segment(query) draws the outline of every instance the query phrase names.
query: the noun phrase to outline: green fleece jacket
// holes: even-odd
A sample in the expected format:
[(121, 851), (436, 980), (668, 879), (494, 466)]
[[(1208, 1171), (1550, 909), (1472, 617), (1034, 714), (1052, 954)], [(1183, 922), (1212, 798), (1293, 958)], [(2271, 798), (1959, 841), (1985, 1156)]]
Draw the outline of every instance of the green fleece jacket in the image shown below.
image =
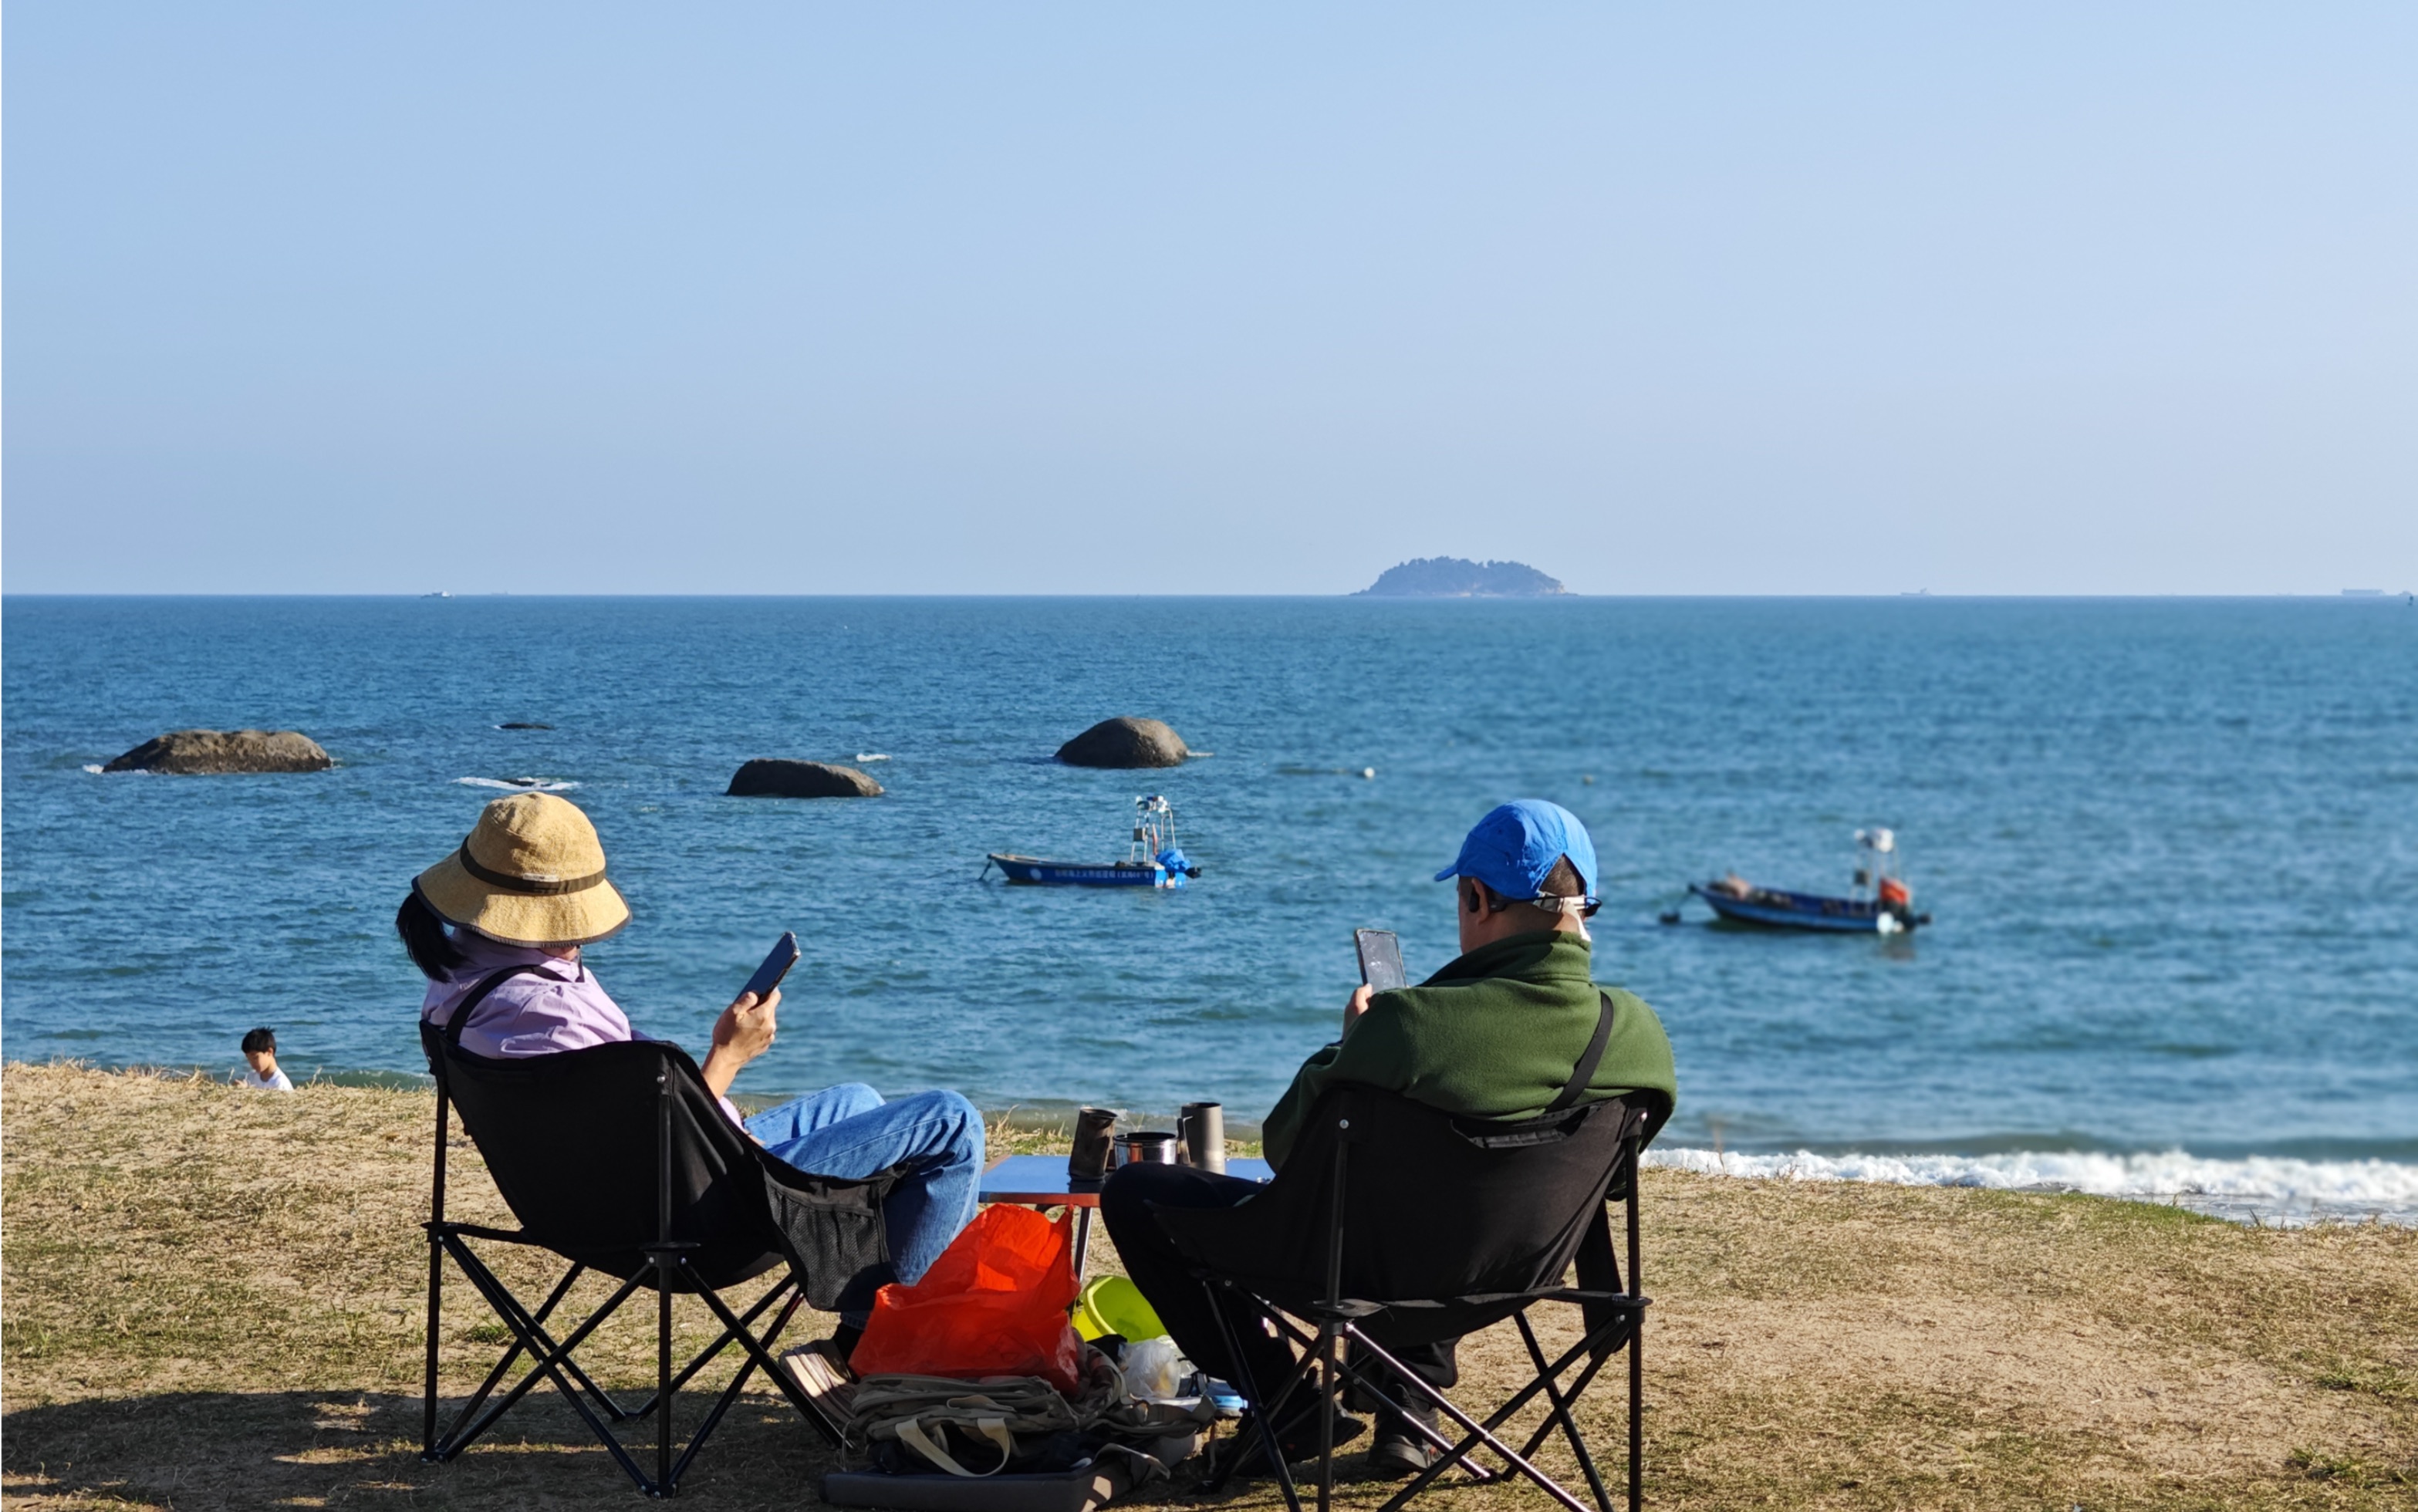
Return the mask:
[[(1310, 1055), (1263, 1125), (1263, 1147), (1271, 1163), (1281, 1167), (1319, 1095), (1332, 1083), (1353, 1083), (1396, 1092), (1456, 1115), (1516, 1121), (1539, 1114), (1567, 1084), (1600, 1017), (1599, 989), (1591, 978), (1591, 941), (1576, 933), (1546, 931), (1514, 936), (1469, 952), (1417, 986), (1379, 993), (1343, 1039)], [(1640, 1092), (1660, 1094), (1648, 1134), (1658, 1130), (1676, 1098), (1672, 1049), (1659, 1020), (1646, 1003), (1623, 990), (1607, 989), (1615, 1008), (1611, 1035), (1584, 1102)]]

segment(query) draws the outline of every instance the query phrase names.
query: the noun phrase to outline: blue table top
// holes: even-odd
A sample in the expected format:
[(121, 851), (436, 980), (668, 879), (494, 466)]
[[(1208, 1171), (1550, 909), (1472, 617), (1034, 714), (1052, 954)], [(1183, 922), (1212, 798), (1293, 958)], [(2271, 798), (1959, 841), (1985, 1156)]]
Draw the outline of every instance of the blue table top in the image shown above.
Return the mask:
[[(1035, 1154), (1004, 1157), (983, 1173), (977, 1200), (984, 1202), (1024, 1202), (1087, 1207), (1097, 1205), (1099, 1183), (1089, 1183), (1078, 1187), (1069, 1180), (1065, 1154)], [(1263, 1159), (1230, 1157), (1226, 1174), (1263, 1184), (1274, 1176), (1273, 1168)]]

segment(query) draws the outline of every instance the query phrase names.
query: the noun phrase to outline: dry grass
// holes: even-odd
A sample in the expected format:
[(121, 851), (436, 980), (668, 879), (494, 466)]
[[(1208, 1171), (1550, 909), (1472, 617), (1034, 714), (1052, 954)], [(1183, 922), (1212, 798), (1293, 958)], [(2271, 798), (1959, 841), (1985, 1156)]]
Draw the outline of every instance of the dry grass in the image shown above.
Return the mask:
[[(2162, 1208), (2049, 1196), (1733, 1181), (1653, 1171), (1647, 1182), (1648, 1496), (1659, 1504), (1706, 1507), (2379, 1508), (2418, 1506), (2418, 1231), (2367, 1226), (2257, 1232)], [(429, 1102), (423, 1093), (324, 1088), (280, 1099), (180, 1078), (12, 1064), (0, 1077), (6, 1147), (0, 1386), (5, 1386), (5, 1500), (26, 1508), (395, 1505), (465, 1507), (627, 1505), (635, 1496), (564, 1410), (534, 1399), (503, 1439), (444, 1467), (416, 1459)], [(777, 1399), (763, 1395), (735, 1413), (684, 1484), (681, 1498), (711, 1507), (788, 1507), (809, 1500), (828, 1455)], [(449, 1388), (464, 1389), (479, 1347), (498, 1333), (459, 1282), (448, 1286)], [(641, 1319), (602, 1339), (608, 1381), (651, 1379)], [(504, 1216), (467, 1147), (457, 1147), (454, 1211)], [(1463, 1352), (1473, 1382), (1507, 1377), (1516, 1343), (1489, 1335)], [(1460, 1489), (1439, 1505), (1546, 1506), (1526, 1491)], [(1611, 1444), (1621, 1399), (1616, 1384), (1589, 1399)], [(1279, 1504), (1264, 1484), (1235, 1497), (1257, 1512)], [(1373, 1507), (1381, 1489), (1354, 1485), (1345, 1504)]]

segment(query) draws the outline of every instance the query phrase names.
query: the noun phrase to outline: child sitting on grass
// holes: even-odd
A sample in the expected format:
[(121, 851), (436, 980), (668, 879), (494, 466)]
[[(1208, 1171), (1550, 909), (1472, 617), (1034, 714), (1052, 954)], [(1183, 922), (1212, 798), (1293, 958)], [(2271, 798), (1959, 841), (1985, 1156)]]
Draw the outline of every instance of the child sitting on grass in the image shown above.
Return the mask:
[(238, 1086), (256, 1091), (289, 1092), (294, 1090), (292, 1082), (277, 1065), (275, 1035), (271, 1028), (260, 1027), (250, 1031), (242, 1038), (241, 1048), (250, 1069), (236, 1079)]

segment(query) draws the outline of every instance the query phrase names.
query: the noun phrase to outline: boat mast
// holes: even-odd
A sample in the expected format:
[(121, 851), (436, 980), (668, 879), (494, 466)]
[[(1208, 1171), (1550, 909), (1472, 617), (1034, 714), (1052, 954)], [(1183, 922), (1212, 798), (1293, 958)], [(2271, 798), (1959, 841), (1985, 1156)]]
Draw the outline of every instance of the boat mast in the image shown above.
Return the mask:
[(1162, 795), (1145, 795), (1134, 799), (1137, 810), (1128, 862), (1155, 865), (1157, 857), (1172, 848), (1174, 839), (1171, 806)]
[(1894, 832), (1889, 828), (1858, 829), (1853, 836), (1859, 851), (1859, 864), (1854, 873), (1852, 897), (1857, 903), (1877, 899), (1880, 884), (1894, 876)]

